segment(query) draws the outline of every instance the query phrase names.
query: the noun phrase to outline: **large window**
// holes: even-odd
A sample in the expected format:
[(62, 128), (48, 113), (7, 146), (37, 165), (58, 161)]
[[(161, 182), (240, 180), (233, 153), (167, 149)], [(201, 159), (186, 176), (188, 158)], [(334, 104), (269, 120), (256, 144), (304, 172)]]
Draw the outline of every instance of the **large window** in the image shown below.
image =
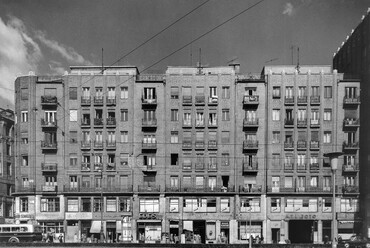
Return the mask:
[(356, 198), (342, 198), (341, 200), (340, 211), (343, 212), (358, 212), (359, 208), (359, 200)]
[(221, 198), (220, 201), (220, 208), (221, 212), (230, 212), (230, 198)]
[(128, 109), (121, 109), (121, 122), (127, 122), (128, 120)]
[(332, 119), (332, 109), (324, 109), (324, 121), (331, 121)]
[(270, 209), (271, 212), (280, 212), (281, 210), (281, 199), (279, 198), (271, 198)]
[(229, 99), (230, 97), (230, 87), (228, 86), (223, 86), (222, 89), (222, 98), (225, 99)]
[(103, 208), (103, 198), (102, 200), (99, 196), (98, 198), (94, 198), (93, 201), (93, 207), (94, 205), (93, 211), (96, 212), (101, 212)]
[(171, 109), (171, 121), (178, 121), (179, 120), (178, 109)]
[(214, 198), (208, 198), (210, 199), (202, 198), (190, 198), (186, 199), (183, 199), (183, 211), (186, 212), (216, 212), (216, 199)]
[(159, 212), (159, 199), (153, 198), (149, 198), (145, 199), (140, 199), (139, 205), (140, 203), (139, 211), (142, 212)]
[(120, 98), (123, 99), (128, 99), (128, 87), (121, 87), (121, 91)]
[(277, 99), (281, 97), (281, 90), (280, 86), (274, 86), (273, 89), (273, 98)]
[(240, 200), (240, 212), (244, 213), (247, 212), (259, 212), (261, 211), (261, 207), (260, 198), (243, 198), (241, 199)]
[(272, 120), (275, 121), (280, 121), (280, 109), (273, 109), (272, 112)]
[(116, 212), (117, 210), (117, 198), (115, 197), (108, 197), (106, 200), (106, 207), (107, 205), (106, 210), (108, 212)]
[(71, 199), (67, 199), (67, 211), (70, 212), (78, 212), (78, 208), (79, 210), (78, 205), (79, 205), (78, 198), (69, 198)]
[(179, 212), (179, 199), (177, 198), (170, 198), (169, 201), (169, 208), (170, 206), (169, 212)]
[(229, 109), (222, 109), (222, 120), (225, 121), (229, 121), (230, 119), (230, 113)]
[(59, 212), (60, 210), (60, 199), (57, 197), (42, 197), (41, 200), (41, 212)]
[(21, 122), (28, 122), (28, 111), (21, 111)]
[(120, 197), (119, 200), (119, 211), (122, 212), (130, 212), (131, 210), (131, 199), (127, 197)]
[(285, 212), (317, 212), (318, 200), (313, 198), (312, 199), (304, 198), (299, 199), (287, 198), (285, 204)]
[(179, 97), (179, 87), (177, 86), (171, 86), (171, 99), (178, 99)]
[(21, 197), (20, 200), (20, 212), (28, 212), (29, 207), (28, 202), (29, 204), (28, 199), (27, 197)]

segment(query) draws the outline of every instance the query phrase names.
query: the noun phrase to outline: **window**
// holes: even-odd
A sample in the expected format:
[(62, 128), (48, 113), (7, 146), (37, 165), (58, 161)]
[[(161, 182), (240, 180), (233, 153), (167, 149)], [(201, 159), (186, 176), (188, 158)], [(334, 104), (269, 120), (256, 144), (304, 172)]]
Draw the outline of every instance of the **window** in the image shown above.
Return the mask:
[(179, 97), (179, 87), (177, 86), (171, 86), (171, 99), (178, 99)]
[(117, 201), (116, 197), (107, 197), (106, 202), (106, 211), (109, 212), (117, 212)]
[(76, 122), (78, 118), (77, 115), (78, 114), (77, 110), (70, 110), (69, 117), (70, 115), (70, 121), (72, 122)]
[(216, 199), (214, 198), (209, 198), (207, 199), (206, 208), (206, 212), (216, 212)]
[(311, 176), (310, 181), (310, 187), (318, 187), (318, 176)]
[(69, 87), (69, 100), (77, 100), (77, 87)]
[(197, 111), (196, 116), (196, 126), (204, 126), (204, 113), (202, 112)]
[(67, 211), (70, 212), (78, 212), (79, 207), (78, 209), (78, 207), (79, 203), (77, 198), (72, 198), (67, 199)]
[(77, 178), (77, 176), (70, 176), (69, 179), (69, 183), (70, 189), (77, 189), (78, 185)]
[(229, 160), (229, 153), (222, 153), (222, 162), (221, 160), (222, 166), (228, 166), (230, 165)]
[(225, 121), (229, 121), (230, 120), (230, 116), (229, 109), (222, 109), (222, 120)]
[(29, 207), (28, 203), (29, 205), (28, 198), (26, 197), (21, 197), (20, 200), (20, 212), (28, 212)]
[(281, 91), (280, 86), (274, 86), (273, 89), (273, 98), (278, 99), (281, 97)]
[(178, 143), (178, 131), (171, 131), (171, 143)]
[(127, 122), (128, 120), (128, 109), (121, 109), (121, 122)]
[(121, 131), (120, 134), (120, 142), (123, 143), (127, 143), (128, 141), (128, 131)]
[(91, 199), (89, 198), (81, 198), (81, 212), (91, 212)]
[(332, 109), (324, 109), (324, 121), (331, 121), (332, 117)]
[(178, 161), (179, 155), (176, 153), (171, 153), (171, 165), (178, 165)]
[(28, 100), (29, 91), (28, 88), (22, 88), (21, 91), (21, 100)]
[(128, 87), (121, 87), (121, 91), (120, 98), (123, 99), (128, 99)]
[(28, 177), (23, 177), (22, 180), (22, 187), (24, 188), (28, 188), (30, 186), (29, 179)]
[(177, 198), (171, 198), (169, 199), (169, 203), (170, 211), (168, 212), (179, 212), (179, 199)]
[(285, 98), (289, 98), (289, 99), (294, 97), (293, 87), (291, 86), (287, 86), (285, 89)]
[(73, 144), (77, 143), (77, 131), (70, 131), (69, 133), (70, 143), (74, 143)]
[(324, 98), (332, 98), (332, 86), (325, 86), (324, 89)]
[(341, 200), (340, 207), (340, 211), (343, 212), (358, 212), (359, 208), (359, 200), (356, 198), (342, 198)]
[(273, 144), (277, 144), (280, 143), (280, 139), (281, 139), (280, 135), (280, 131), (273, 131), (273, 135), (272, 142)]
[(28, 111), (21, 111), (21, 122), (28, 122)]
[(179, 185), (179, 180), (178, 176), (171, 176), (170, 179), (170, 187), (174, 189), (177, 189)]
[(115, 99), (115, 87), (108, 87), (108, 94), (107, 98), (110, 99)]
[(144, 91), (143, 98), (147, 100), (151, 100), (156, 99), (156, 89), (154, 88), (144, 88)]
[(283, 179), (285, 179), (284, 182), (285, 183), (284, 186), (286, 188), (293, 188), (293, 177), (291, 176), (287, 176)]
[(260, 204), (260, 199), (258, 198), (241, 198), (240, 201), (240, 212), (259, 212), (261, 211)]
[(119, 197), (119, 211), (122, 212), (130, 212), (131, 210), (131, 199), (127, 197)]
[(281, 166), (280, 165), (280, 153), (273, 153), (272, 156), (272, 166), (277, 167)]
[(345, 98), (357, 98), (359, 94), (358, 89), (357, 87), (345, 87)]
[(230, 198), (221, 198), (220, 201), (220, 208), (221, 212), (230, 212)]
[(311, 96), (314, 97), (319, 97), (319, 87), (317, 86), (312, 86), (311, 89)]
[(229, 99), (230, 97), (230, 87), (228, 86), (223, 86), (222, 89), (222, 98), (225, 99)]
[(70, 153), (70, 166), (76, 166), (77, 164), (77, 153)]
[(82, 99), (90, 99), (90, 88), (88, 87), (83, 87), (82, 90)]
[(217, 94), (217, 87), (209, 87), (210, 91), (210, 95), (208, 95), (212, 98), (217, 98), (218, 97)]
[(24, 144), (28, 144), (28, 140), (27, 133), (23, 133), (21, 134), (22, 138), (21, 136), (22, 142)]
[(230, 143), (230, 132), (228, 131), (222, 131), (221, 136), (221, 140), (223, 144), (227, 144)]
[(22, 155), (22, 166), (28, 166), (28, 155)]
[(60, 210), (60, 199), (57, 197), (41, 197), (41, 205), (40, 203), (41, 208), (41, 212), (59, 212)]
[(275, 121), (280, 121), (280, 109), (273, 109), (272, 112), (272, 120)]
[(323, 143), (327, 143), (327, 144), (331, 143), (331, 131), (324, 131)]
[(298, 89), (298, 97), (301, 98), (305, 98), (307, 95), (306, 91), (306, 87), (304, 86), (299, 86)]
[(101, 200), (104, 200), (99, 197), (99, 198), (94, 197), (96, 198), (93, 198), (93, 212), (102, 212), (103, 208), (103, 201)]
[(148, 155), (143, 155), (143, 165), (148, 166), (155, 166), (156, 164), (156, 158), (155, 154), (146, 154)]
[(155, 212), (159, 212), (159, 199), (151, 198), (147, 198), (145, 199), (140, 199), (139, 204), (139, 211), (140, 213), (151, 212), (151, 213)]
[(171, 109), (171, 121), (178, 121), (179, 120), (178, 109)]
[(129, 154), (125, 153), (121, 153), (120, 156), (120, 165), (123, 166), (128, 166), (128, 158)]
[(128, 189), (129, 186), (128, 181), (128, 176), (126, 175), (121, 175), (119, 179), (119, 185), (120, 189)]
[(279, 198), (271, 198), (271, 202), (270, 205), (271, 203), (270, 207), (272, 208), (270, 208), (271, 212), (280, 212), (281, 210), (281, 199)]

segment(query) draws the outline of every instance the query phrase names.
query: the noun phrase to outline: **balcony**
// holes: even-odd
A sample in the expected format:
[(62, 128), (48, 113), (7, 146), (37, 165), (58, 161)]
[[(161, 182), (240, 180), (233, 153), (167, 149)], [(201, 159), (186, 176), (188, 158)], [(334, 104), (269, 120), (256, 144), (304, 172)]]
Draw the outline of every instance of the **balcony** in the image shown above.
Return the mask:
[(310, 141), (310, 150), (319, 150), (320, 148), (320, 146), (319, 141)]
[(196, 105), (200, 106), (205, 105), (205, 96), (195, 96), (195, 105)]
[(106, 127), (109, 128), (115, 128), (116, 126), (116, 118), (112, 117), (108, 117), (106, 120)]
[(307, 148), (307, 142), (305, 141), (298, 141), (297, 144), (297, 150), (306, 150)]
[(320, 103), (320, 96), (311, 96), (310, 99), (310, 104), (313, 105), (319, 105)]
[(43, 185), (42, 187), (42, 191), (45, 192), (57, 192), (58, 188), (56, 185)]
[(145, 150), (156, 150), (157, 148), (157, 143), (156, 141), (146, 142), (142, 141), (142, 149)]
[(192, 128), (192, 125), (191, 120), (183, 120), (183, 126), (182, 124), (183, 128)]
[(205, 142), (203, 141), (195, 141), (195, 149), (201, 150), (205, 149)]
[(57, 150), (57, 142), (41, 141), (41, 149), (45, 151), (48, 150), (52, 151), (53, 150)]
[(57, 122), (56, 120), (52, 121), (48, 120), (50, 121), (44, 120), (46, 119), (41, 119), (41, 127), (44, 128), (57, 128)]
[(94, 149), (103, 149), (104, 148), (104, 144), (103, 141), (94, 141), (93, 144)]
[(343, 172), (346, 173), (357, 173), (359, 170), (359, 166), (358, 164), (354, 165), (349, 165), (343, 164), (342, 169)]
[(259, 103), (259, 96), (257, 95), (245, 95), (243, 98), (243, 105), (258, 105)]
[(285, 105), (294, 105), (294, 97), (290, 96), (292, 97), (285, 97), (284, 101)]
[(214, 106), (218, 105), (218, 97), (216, 96), (212, 96), (214, 97), (209, 97), (208, 105), (210, 106)]
[(209, 163), (208, 166), (207, 170), (208, 168), (208, 172), (217, 172), (217, 169), (218, 167), (216, 162), (212, 163)]
[(195, 127), (198, 128), (205, 128), (205, 124), (204, 120), (202, 121), (196, 120)]
[(284, 150), (293, 150), (294, 148), (294, 142), (292, 141), (285, 141), (284, 144)]
[(217, 150), (218, 149), (217, 142), (216, 140), (209, 140), (208, 143), (208, 150)]
[(73, 187), (69, 186), (64, 186), (63, 188), (63, 192), (70, 193), (90, 193), (97, 192), (97, 189), (99, 193), (102, 189), (103, 192), (132, 192), (133, 190), (132, 186), (126, 187), (105, 187), (101, 188), (87, 187), (82, 187), (80, 184)]
[(297, 99), (297, 104), (300, 105), (307, 105), (307, 96), (298, 96)]
[(287, 128), (293, 128), (294, 126), (294, 119), (285, 119), (284, 123), (284, 127)]
[(57, 172), (57, 163), (41, 163), (41, 171), (44, 172)]
[(81, 99), (81, 106), (90, 106), (91, 104), (91, 96), (82, 96)]
[(183, 96), (183, 102), (182, 100), (183, 105), (192, 105), (192, 96)]
[(116, 171), (116, 163), (112, 162), (108, 162), (106, 166), (106, 171)]
[(87, 172), (91, 171), (91, 163), (84, 162), (82, 163), (81, 164), (81, 171), (83, 171)]
[(91, 119), (89, 118), (84, 118), (82, 119), (81, 120), (81, 128), (90, 128), (91, 124)]
[(258, 173), (258, 163), (255, 158), (255, 161), (251, 160), (253, 161), (243, 161), (243, 173), (247, 173), (245, 174), (252, 173)]
[(145, 165), (142, 167), (142, 171), (148, 173), (153, 172), (151, 173), (156, 172), (157, 172), (157, 167), (154, 165)]
[(209, 120), (208, 124), (208, 128), (217, 128), (218, 127), (218, 123), (216, 118), (215, 120)]
[(344, 119), (343, 123), (343, 127), (346, 128), (358, 128), (360, 125), (360, 120), (356, 118), (347, 118), (345, 119)]
[(51, 106), (56, 107), (58, 103), (57, 98), (56, 96), (52, 96), (44, 95), (46, 96), (41, 96), (41, 105), (44, 106)]
[(91, 141), (81, 141), (81, 149), (83, 150), (87, 150), (91, 149)]
[(359, 149), (359, 142), (343, 142), (343, 149), (348, 150), (355, 150)]
[(114, 96), (107, 96), (106, 99), (106, 105), (108, 106), (112, 106), (116, 105), (116, 97)]
[(98, 127), (102, 128), (104, 125), (104, 123), (103, 118), (94, 118), (94, 127)]
[(349, 97), (345, 96), (343, 100), (343, 104), (346, 105), (359, 105), (360, 103), (360, 98), (359, 96), (355, 97)]
[(306, 172), (306, 164), (297, 164), (296, 171), (297, 169), (297, 172), (303, 173), (301, 172)]
[(294, 169), (294, 164), (292, 163), (284, 163), (284, 171), (292, 172)]
[(309, 168), (310, 172), (319, 172), (320, 167), (319, 164), (320, 163), (310, 163)]
[(15, 192), (20, 193), (27, 193), (36, 192), (36, 186), (34, 185), (27, 185), (29, 186), (23, 185), (21, 185), (17, 187), (16, 188)]
[(310, 122), (310, 127), (313, 128), (319, 128), (320, 127), (320, 123), (319, 119), (311, 119)]
[(192, 163), (190, 162), (183, 162), (182, 166), (182, 170), (185, 171), (191, 171), (192, 169)]
[(114, 140), (107, 140), (106, 143), (106, 149), (109, 150), (116, 149), (116, 141)]
[(102, 106), (104, 104), (104, 100), (103, 96), (94, 96), (94, 105), (97, 106)]
[(245, 118), (243, 121), (243, 127), (246, 128), (257, 128), (259, 125), (259, 119), (257, 118), (253, 119), (249, 119)]
[(138, 187), (138, 191), (141, 192), (160, 192), (160, 186), (155, 185), (151, 186), (145, 185), (139, 185)]
[(157, 128), (157, 119), (153, 118), (155, 119), (142, 119), (142, 128)]
[(344, 194), (349, 194), (353, 193), (354, 194), (358, 194), (359, 192), (359, 188), (358, 186), (348, 185), (344, 185), (342, 188), (343, 195)]
[(195, 170), (198, 171), (204, 171), (205, 167), (205, 164), (206, 163), (202, 162), (199, 161), (195, 163)]
[(297, 122), (297, 127), (300, 128), (307, 128), (307, 119), (298, 119)]
[(243, 150), (257, 150), (258, 148), (258, 141), (254, 140), (244, 140), (243, 143)]
[(239, 186), (239, 192), (242, 193), (253, 193), (258, 194), (262, 193), (262, 186), (256, 185), (252, 185), (254, 186)]
[(104, 170), (103, 169), (103, 163), (94, 163), (94, 171), (97, 172)]
[(182, 144), (182, 148), (183, 150), (187, 150), (190, 149), (191, 151), (192, 147), (192, 141), (190, 140), (184, 140)]
[(153, 107), (157, 105), (157, 101), (156, 96), (153, 96), (153, 98), (146, 98), (142, 97), (142, 105), (149, 106), (147, 107), (152, 106), (153, 106)]

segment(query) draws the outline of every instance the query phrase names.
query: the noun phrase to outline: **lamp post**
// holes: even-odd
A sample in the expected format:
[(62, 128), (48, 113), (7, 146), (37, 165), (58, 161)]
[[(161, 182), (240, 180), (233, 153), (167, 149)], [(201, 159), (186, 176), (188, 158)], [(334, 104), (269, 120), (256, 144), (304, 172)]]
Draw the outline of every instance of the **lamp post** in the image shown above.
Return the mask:
[(332, 217), (333, 221), (332, 226), (332, 248), (336, 248), (337, 246), (337, 239), (336, 241), (337, 233), (337, 227), (336, 208), (336, 171), (338, 167), (338, 157), (342, 155), (344, 153), (340, 152), (330, 152), (332, 153), (327, 153), (323, 155), (328, 158), (329, 156), (332, 173), (333, 182), (332, 184), (333, 190), (332, 203), (333, 201), (332, 208)]
[(99, 172), (101, 176), (100, 195), (100, 204), (101, 216), (101, 220), (100, 237), (100, 242), (103, 242), (104, 240), (104, 235), (103, 218), (103, 172), (102, 168), (97, 171)]

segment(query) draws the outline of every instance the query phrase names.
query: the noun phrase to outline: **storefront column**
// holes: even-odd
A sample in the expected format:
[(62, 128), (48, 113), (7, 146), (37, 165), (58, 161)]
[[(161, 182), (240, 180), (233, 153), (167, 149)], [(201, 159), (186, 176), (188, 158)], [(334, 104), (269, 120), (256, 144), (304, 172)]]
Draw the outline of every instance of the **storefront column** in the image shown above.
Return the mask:
[(267, 231), (265, 236), (264, 237), (264, 242), (265, 244), (269, 244), (272, 243), (272, 231), (271, 222), (268, 218), (266, 222), (266, 227), (265, 227)]
[(230, 223), (230, 244), (233, 244), (238, 243), (238, 224), (237, 220), (231, 220)]
[(317, 223), (318, 226), (317, 227), (318, 232), (317, 239), (317, 243), (322, 244), (323, 242), (322, 243), (323, 237), (323, 233), (322, 226), (323, 228), (322, 221), (323, 220), (318, 220)]
[(133, 239), (132, 239), (134, 243), (138, 243), (137, 230), (137, 223), (135, 219), (133, 218), (132, 217), (131, 223), (131, 227), (132, 235)]

